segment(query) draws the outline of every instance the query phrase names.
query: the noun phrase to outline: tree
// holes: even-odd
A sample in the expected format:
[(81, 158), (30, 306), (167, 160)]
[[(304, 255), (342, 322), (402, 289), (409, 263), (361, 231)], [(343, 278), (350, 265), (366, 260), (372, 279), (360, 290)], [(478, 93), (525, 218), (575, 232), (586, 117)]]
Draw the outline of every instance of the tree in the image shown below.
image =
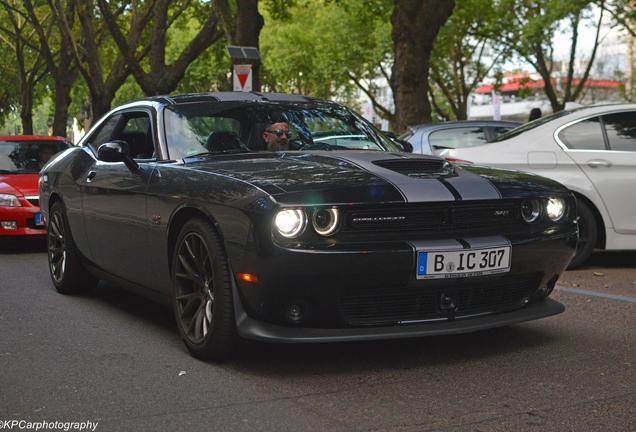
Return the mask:
[[(210, 46), (224, 35), (217, 27), (218, 19), (212, 4), (197, 4), (197, 11), (204, 12), (205, 19), (199, 31), (171, 64), (166, 63), (167, 32), (176, 19), (193, 3), (189, 0), (174, 1), (168, 0), (149, 0), (142, 2), (133, 2), (121, 16), (120, 21), (112, 10), (113, 6), (105, 0), (97, 0), (101, 12), (108, 29), (125, 60), (126, 64), (146, 95), (168, 94), (175, 90), (189, 65)], [(140, 41), (140, 36), (147, 25), (151, 26), (149, 39)], [(141, 61), (148, 53), (149, 71), (145, 70)], [(129, 38), (124, 37), (125, 28)], [(132, 41), (131, 35), (135, 36)]]
[[(90, 112), (88, 116), (88, 125), (95, 122), (110, 110), (111, 103), (117, 91), (123, 84), (130, 74), (130, 70), (122, 53), (108, 40), (104, 22), (96, 19), (96, 7), (93, 1), (79, 0), (67, 0), (72, 3), (80, 28), (75, 29), (66, 14), (58, 8), (59, 3), (48, 1), (56, 22), (65, 38), (71, 43), (73, 57), (76, 65), (87, 86), (90, 100)], [(145, 15), (136, 17), (136, 25), (128, 36), (128, 42), (135, 45), (141, 38), (143, 29), (149, 17)], [(122, 4), (112, 15), (122, 14), (127, 4)], [(103, 64), (108, 64), (106, 73)]]
[(375, 104), (376, 113), (390, 120), (393, 114), (392, 107), (383, 105), (378, 95), (380, 89), (375, 85), (376, 78), (390, 73), (392, 44), (389, 19), (392, 8), (392, 0), (371, 0), (364, 2), (356, 0), (322, 0), (300, 2), (285, 10), (286, 14), (277, 14), (265, 9), (267, 25), (262, 29), (261, 42), (263, 57), (263, 83), (270, 90), (308, 94), (319, 97), (332, 98), (351, 104), (356, 104), (355, 93), (358, 88), (366, 93)]
[[(261, 30), (264, 24), (263, 16), (258, 12), (258, 0), (236, 0), (235, 8), (231, 8), (228, 0), (216, 0), (215, 4), (218, 10), (218, 14), (227, 40), (231, 45), (243, 46), (247, 46), (259, 48), (259, 39)], [(252, 87), (254, 91), (260, 91), (260, 61), (252, 61)]]
[[(509, 14), (509, 18), (514, 24), (508, 31), (501, 34), (500, 40), (511, 48), (523, 59), (531, 64), (544, 81), (544, 91), (554, 112), (562, 110), (567, 102), (576, 101), (582, 94), (591, 71), (599, 43), (604, 10), (602, 1), (599, 16), (594, 24), (596, 28), (593, 48), (589, 57), (584, 63), (581, 77), (575, 77), (576, 69), (578, 41), (578, 26), (584, 21), (592, 20), (590, 13), (590, 2), (586, 0), (540, 0), (529, 2), (522, 0), (503, 0), (502, 7)], [(563, 79), (555, 80), (555, 65), (553, 40), (556, 31), (563, 32), (568, 30), (571, 34), (569, 58), (565, 63), (567, 70)]]
[(455, 4), (455, 0), (396, 0), (390, 22), (393, 26), (392, 35), (394, 50), (394, 60), (392, 74), (392, 79), (394, 91), (396, 131), (404, 131), (407, 126), (431, 121), (431, 108), (428, 97), (430, 60), (434, 42), (440, 29), (451, 15)]
[[(24, 12), (21, 8), (20, 2), (14, 1), (3, 1), (0, 13), (0, 40), (12, 49), (17, 69), (17, 75), (19, 87), (19, 103), (23, 134), (33, 134), (33, 121), (32, 114), (35, 95), (35, 88), (45, 75), (46, 71), (46, 64), (34, 40), (34, 33), (30, 28), (30, 24), (24, 17)], [(46, 32), (50, 32), (51, 24), (49, 24)]]
[[(54, 115), (52, 127), (52, 134), (58, 136), (66, 136), (71, 89), (73, 84), (77, 78), (77, 69), (73, 63), (72, 42), (68, 33), (59, 31), (59, 27), (50, 25), (51, 17), (50, 11), (54, 9), (65, 16), (65, 20), (72, 28), (74, 20), (74, 4), (70, 1), (62, 8), (59, 0), (55, 0), (55, 6), (52, 0), (48, 0), (51, 6), (50, 10), (41, 7), (36, 10), (31, 0), (24, 0), (23, 4), (26, 10), (26, 18), (34, 30), (39, 41), (40, 53), (46, 62), (48, 71), (54, 83), (53, 97), (54, 101)], [(51, 31), (47, 31), (47, 27), (51, 27)], [(52, 32), (57, 27), (58, 32)], [(3, 4), (8, 0), (2, 0)]]
[(498, 37), (510, 23), (500, 19), (506, 14), (500, 9), (501, 5), (492, 1), (474, 0), (457, 0), (456, 7), (452, 15), (440, 31), (435, 41), (431, 62), (431, 85), (429, 89), (430, 100), (438, 116), (445, 120), (467, 120), (469, 96), (490, 72), (494, 66), (504, 61), (510, 53), (510, 49), (497, 41)]

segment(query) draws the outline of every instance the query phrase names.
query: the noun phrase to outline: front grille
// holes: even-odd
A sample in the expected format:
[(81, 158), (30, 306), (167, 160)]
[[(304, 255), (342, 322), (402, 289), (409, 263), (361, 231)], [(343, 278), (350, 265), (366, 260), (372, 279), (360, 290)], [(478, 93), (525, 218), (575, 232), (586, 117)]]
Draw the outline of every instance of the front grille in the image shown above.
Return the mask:
[(25, 197), (28, 202), (35, 206), (39, 206), (39, 196), (27, 196)]
[(381, 160), (373, 162), (376, 165), (399, 173), (410, 177), (423, 178), (428, 178), (438, 176), (447, 175), (452, 171), (452, 166), (442, 159), (390, 159), (388, 160)]
[(45, 230), (47, 228), (44, 226), (39, 226), (35, 224), (35, 219), (31, 218), (32, 219), (27, 219), (27, 224), (28, 228), (33, 229), (41, 230)]
[[(341, 293), (338, 301), (340, 312), (345, 322), (351, 326), (392, 325), (403, 322), (459, 318), (463, 316), (499, 312), (519, 307), (538, 287), (542, 274), (532, 274), (498, 277), (493, 279), (490, 275), (479, 280), (469, 278), (446, 282), (433, 288), (429, 287), (406, 288), (394, 287), (375, 289), (357, 289)], [(444, 309), (443, 297), (452, 299), (454, 306), (453, 310)]]
[(454, 232), (469, 229), (477, 230), (485, 228), (494, 228), (499, 229), (523, 224), (520, 217), (518, 200), (499, 200), (476, 204), (459, 204), (451, 203), (444, 205), (411, 205), (407, 207), (398, 207), (381, 209), (352, 211), (348, 216), (346, 230), (369, 230), (380, 231), (384, 230), (399, 231), (404, 230), (434, 232)]

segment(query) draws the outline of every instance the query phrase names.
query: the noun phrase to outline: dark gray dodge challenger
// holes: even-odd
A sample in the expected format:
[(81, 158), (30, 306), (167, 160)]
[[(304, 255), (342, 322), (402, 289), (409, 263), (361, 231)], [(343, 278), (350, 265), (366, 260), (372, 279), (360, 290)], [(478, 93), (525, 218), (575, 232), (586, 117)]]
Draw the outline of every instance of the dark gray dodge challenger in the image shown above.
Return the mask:
[[(246, 93), (213, 93), (158, 97), (131, 103), (112, 110), (90, 130), (78, 147), (67, 150), (44, 167), (40, 180), (40, 203), (48, 228), (48, 255), (51, 278), (58, 291), (65, 294), (91, 289), (101, 278), (173, 306), (178, 329), (189, 351), (198, 358), (221, 359), (228, 356), (239, 338), (286, 343), (349, 341), (464, 333), (560, 314), (565, 307), (548, 297), (574, 253), (577, 239), (576, 209), (572, 195), (558, 183), (533, 175), (450, 163), (437, 157), (404, 153), (397, 145), (352, 111), (335, 103), (294, 95)], [(286, 150), (267, 151), (265, 137), (273, 133), (288, 140)]]

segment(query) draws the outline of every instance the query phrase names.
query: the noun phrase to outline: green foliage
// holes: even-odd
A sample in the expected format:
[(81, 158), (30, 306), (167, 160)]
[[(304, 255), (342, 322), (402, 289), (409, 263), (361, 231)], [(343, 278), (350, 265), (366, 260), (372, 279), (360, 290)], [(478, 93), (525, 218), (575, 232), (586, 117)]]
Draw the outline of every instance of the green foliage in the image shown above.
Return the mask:
[(347, 101), (351, 100), (355, 87), (350, 77), (378, 77), (378, 66), (388, 58), (391, 49), (390, 22), (391, 2), (379, 0), (360, 2), (356, 0), (329, 1), (325, 0), (309, 1), (298, 1), (289, 11), (286, 19), (276, 19), (266, 14), (264, 27), (261, 33), (261, 48), (264, 65), (263, 81), (266, 87), (276, 91), (301, 93), (326, 98), (336, 98)]
[(456, 0), (454, 12), (436, 37), (431, 63), (431, 97), (438, 116), (444, 119), (465, 119), (467, 115), (468, 96), (482, 81), (495, 65), (503, 63), (509, 55), (510, 50), (506, 45), (499, 43), (498, 38), (501, 33), (512, 26), (511, 22), (501, 18), (507, 14), (502, 3), (491, 0)]

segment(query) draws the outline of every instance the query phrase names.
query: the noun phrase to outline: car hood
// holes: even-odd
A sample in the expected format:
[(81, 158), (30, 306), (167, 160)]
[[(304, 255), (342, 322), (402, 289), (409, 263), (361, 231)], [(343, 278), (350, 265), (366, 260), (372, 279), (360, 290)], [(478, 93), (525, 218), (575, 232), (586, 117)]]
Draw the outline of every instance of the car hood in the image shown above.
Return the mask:
[[(524, 180), (523, 187), (514, 187), (518, 182), (508, 175), (505, 180), (497, 181), (497, 170), (489, 170), (486, 174), (446, 165), (444, 160), (433, 156), (371, 151), (332, 151), (328, 152), (299, 152), (240, 154), (198, 159), (188, 163), (190, 168), (226, 176), (249, 183), (273, 196), (278, 201), (284, 203), (318, 203), (401, 202), (434, 202), (463, 200), (496, 199), (517, 193), (525, 187), (528, 193), (534, 193), (555, 187), (554, 182), (543, 183), (541, 178)], [(428, 168), (446, 166), (444, 170), (425, 172)]]
[(0, 193), (6, 193), (21, 196), (19, 195), (26, 196), (38, 195), (38, 182), (39, 174), (14, 174), (4, 175), (0, 175)]

